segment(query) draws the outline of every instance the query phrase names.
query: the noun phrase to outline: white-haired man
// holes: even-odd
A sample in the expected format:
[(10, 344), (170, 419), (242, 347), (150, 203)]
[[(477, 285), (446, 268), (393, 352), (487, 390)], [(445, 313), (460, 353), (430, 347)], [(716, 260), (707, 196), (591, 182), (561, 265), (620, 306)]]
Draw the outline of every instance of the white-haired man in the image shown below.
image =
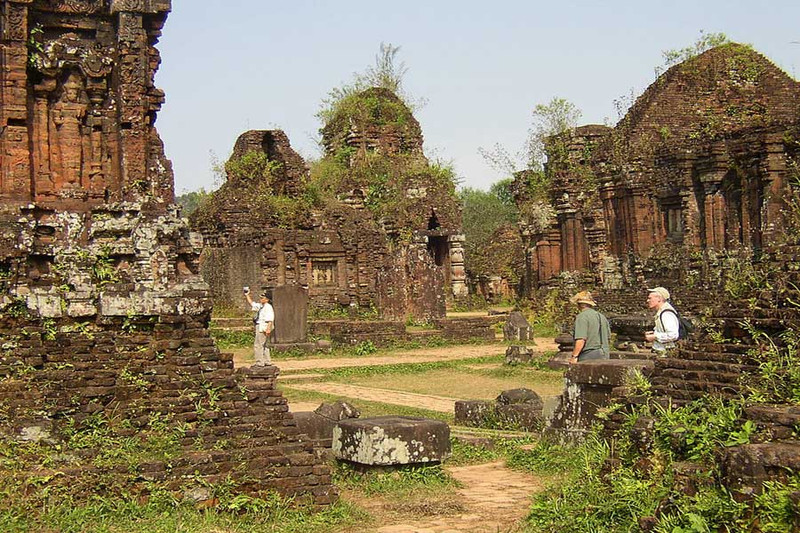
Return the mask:
[(662, 287), (656, 287), (648, 290), (647, 303), (648, 308), (656, 311), (655, 318), (655, 326), (653, 331), (647, 331), (645, 334), (645, 341), (653, 343), (652, 347), (655, 352), (660, 355), (665, 355), (666, 351), (675, 347), (675, 342), (679, 337), (680, 326), (677, 312), (669, 302), (670, 294), (666, 288)]

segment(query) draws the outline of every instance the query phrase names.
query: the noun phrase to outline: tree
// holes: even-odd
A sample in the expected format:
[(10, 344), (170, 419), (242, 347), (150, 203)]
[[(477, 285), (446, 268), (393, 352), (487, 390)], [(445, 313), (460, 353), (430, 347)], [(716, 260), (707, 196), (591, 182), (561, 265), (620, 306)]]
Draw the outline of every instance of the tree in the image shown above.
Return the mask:
[(712, 48), (731, 43), (728, 37), (723, 33), (707, 33), (701, 30), (700, 35), (693, 45), (680, 49), (672, 49), (663, 51), (664, 65), (655, 68), (656, 77), (672, 66), (688, 60)]
[(175, 202), (182, 207), (182, 216), (187, 217), (201, 205), (210, 198), (212, 193), (206, 192), (204, 188), (201, 188), (196, 191), (188, 191), (183, 193), (175, 198)]
[(500, 275), (505, 265), (500, 265), (488, 251), (492, 242), (492, 238), (496, 231), (504, 225), (515, 224), (517, 219), (517, 210), (510, 193), (511, 180), (507, 179), (494, 184), (489, 192), (472, 188), (465, 188), (460, 191), (459, 195), (462, 205), (462, 225), (465, 237), (465, 267), (472, 277), (494, 275)]
[(382, 42), (375, 57), (375, 64), (368, 67), (364, 73), (354, 73), (352, 81), (330, 90), (327, 96), (321, 103), (321, 107), (316, 116), (324, 124), (328, 123), (335, 114), (341, 102), (367, 89), (375, 87), (388, 89), (396, 95), (413, 111), (414, 107), (412, 100), (403, 88), (403, 79), (408, 70), (404, 62), (397, 62), (397, 55), (402, 47)]
[(536, 105), (533, 112), (533, 124), (529, 132), (527, 144), (527, 168), (531, 170), (543, 170), (546, 161), (545, 142), (547, 138), (563, 133), (568, 130), (576, 127), (582, 113), (574, 104), (561, 97), (554, 97), (549, 103)]
[(512, 155), (505, 147), (497, 144), (490, 150), (479, 148), (481, 154), (490, 166), (501, 172), (512, 175), (524, 170), (539, 172), (543, 171), (546, 158), (544, 143), (546, 138), (576, 127), (582, 113), (574, 104), (561, 97), (555, 97), (546, 104), (539, 104), (535, 106), (532, 113), (533, 121), (524, 146), (516, 155)]
[(507, 178), (494, 183), (490, 187), (489, 194), (495, 196), (503, 204), (513, 208), (515, 205), (512, 188), (513, 182), (513, 178)]

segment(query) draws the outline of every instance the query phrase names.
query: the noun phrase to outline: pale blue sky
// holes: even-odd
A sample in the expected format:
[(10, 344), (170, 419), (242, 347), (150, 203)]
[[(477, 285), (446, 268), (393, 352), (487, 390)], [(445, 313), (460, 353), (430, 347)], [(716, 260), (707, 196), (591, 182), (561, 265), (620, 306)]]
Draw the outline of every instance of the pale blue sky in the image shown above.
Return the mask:
[(168, 98), (156, 123), (174, 167), (177, 192), (213, 187), (210, 152), (224, 162), (239, 134), (249, 129), (284, 129), (294, 148), (306, 158), (319, 156), (316, 112), (327, 92), (372, 64), (381, 41), (402, 47), (398, 57), (409, 69), (403, 83), (410, 94), (428, 101), (416, 114), (425, 135), (425, 151), (429, 156), (452, 162), (464, 186), (485, 188), (504, 176), (487, 165), (477, 149), (500, 143), (515, 152), (522, 146), (530, 126), (532, 108), (557, 96), (570, 100), (582, 111), (581, 123), (617, 122), (614, 100), (634, 91), (638, 94), (654, 80), (654, 67), (663, 64), (662, 51), (692, 45), (702, 31), (723, 32), (732, 40), (749, 43), (797, 80), (800, 64), (800, 34), (800, 0), (539, 1), (411, 0), (396, 2), (357, 0), (324, 1), (320, 0), (175, 0), (160, 43), (162, 64), (156, 80)]

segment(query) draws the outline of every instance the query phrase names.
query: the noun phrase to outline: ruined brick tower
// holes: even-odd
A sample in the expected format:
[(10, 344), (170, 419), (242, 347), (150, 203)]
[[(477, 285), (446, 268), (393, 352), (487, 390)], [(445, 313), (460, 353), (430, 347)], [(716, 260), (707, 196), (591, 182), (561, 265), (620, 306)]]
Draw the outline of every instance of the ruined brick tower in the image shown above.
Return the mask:
[(797, 185), (798, 132), (800, 128), (800, 84), (750, 47), (732, 43), (705, 52), (667, 70), (643, 93), (615, 128), (596, 125), (582, 126), (549, 140), (547, 173), (552, 183), (551, 200), (557, 214), (550, 227), (526, 236), (529, 270), (540, 284), (562, 271), (588, 271), (607, 289), (637, 282), (642, 260), (658, 249), (670, 249), (708, 256), (745, 249), (757, 252), (782, 236), (784, 200)]
[(403, 319), (410, 315), (422, 319), (444, 317), (446, 301), (466, 297), (460, 209), (454, 193), (454, 183), (447, 171), (430, 164), (423, 154), (421, 127), (401, 99), (387, 89), (373, 88), (348, 97), (322, 131), (326, 154), (313, 176), (281, 130), (247, 131), (240, 136), (226, 165), (226, 182), (191, 217), (191, 225), (204, 235), (203, 275), (212, 287), (215, 301), (227, 306), (241, 304), (241, 285), (268, 286), (295, 285), (307, 288), (311, 306), (320, 309), (377, 309), (384, 318)]
[[(173, 175), (154, 125), (164, 94), (152, 84), (160, 60), (155, 46), (171, 6), (169, 0), (1, 0), (0, 11), (0, 323), (0, 439), (15, 439), (37, 427), (45, 445), (61, 440), (64, 428), (101, 420), (108, 443), (120, 435), (145, 440), (156, 433), (173, 444), (168, 455), (156, 454), (129, 468), (109, 469), (120, 476), (120, 487), (135, 494), (144, 479), (166, 483), (171, 490), (230, 478), (241, 491), (256, 493), (266, 489), (305, 496), (320, 505), (335, 498), (328, 467), (315, 458), (310, 444), (301, 438), (283, 397), (275, 388), (276, 368), (234, 369), (231, 355), (219, 353), (207, 331), (211, 308), (208, 287), (199, 274), (199, 236), (191, 234), (173, 204)], [(93, 471), (91, 463), (60, 466), (69, 473), (60, 484)], [(165, 435), (159, 420), (178, 430)]]

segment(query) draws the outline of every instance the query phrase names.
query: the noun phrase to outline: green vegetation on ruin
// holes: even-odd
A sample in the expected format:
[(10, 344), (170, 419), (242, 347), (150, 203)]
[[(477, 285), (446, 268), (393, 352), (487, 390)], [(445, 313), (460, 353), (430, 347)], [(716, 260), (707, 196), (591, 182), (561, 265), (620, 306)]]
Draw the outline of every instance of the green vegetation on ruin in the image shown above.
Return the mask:
[(188, 216), (195, 227), (202, 226), (215, 227), (221, 213), (229, 206), (234, 205), (246, 211), (249, 222), (258, 227), (268, 227), (289, 228), (301, 226), (308, 226), (312, 209), (321, 207), (323, 202), (315, 188), (307, 183), (298, 184), (301, 192), (296, 195), (285, 194), (275, 191), (275, 177), (281, 169), (281, 164), (269, 160), (266, 152), (252, 151), (230, 160), (217, 172), (224, 172), (228, 179), (221, 188), (211, 193), (208, 198), (202, 201), (202, 209), (192, 211)]

